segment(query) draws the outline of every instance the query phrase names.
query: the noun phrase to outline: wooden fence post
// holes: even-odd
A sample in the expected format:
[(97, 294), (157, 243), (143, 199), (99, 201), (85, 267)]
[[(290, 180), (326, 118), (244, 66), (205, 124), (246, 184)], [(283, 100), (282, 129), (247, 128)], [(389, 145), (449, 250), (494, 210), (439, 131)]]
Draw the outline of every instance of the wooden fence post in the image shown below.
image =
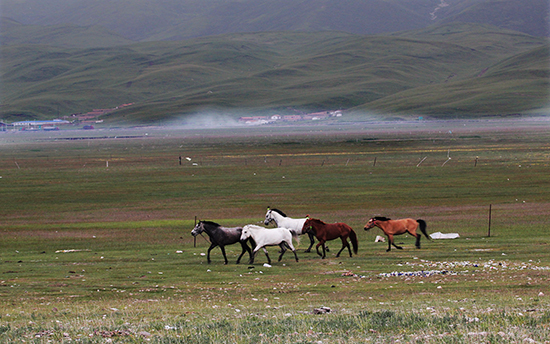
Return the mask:
[(489, 208), (488, 225), (488, 237), (492, 236), (491, 235), (491, 227), (492, 211), (492, 205), (491, 203)]

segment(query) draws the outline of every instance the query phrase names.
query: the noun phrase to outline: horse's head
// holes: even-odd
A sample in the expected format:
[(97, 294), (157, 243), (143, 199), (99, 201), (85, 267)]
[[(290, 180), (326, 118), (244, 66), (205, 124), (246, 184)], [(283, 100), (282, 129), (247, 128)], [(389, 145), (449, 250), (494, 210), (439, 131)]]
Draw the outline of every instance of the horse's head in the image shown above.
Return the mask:
[(302, 228), (302, 232), (307, 234), (312, 233), (314, 234), (315, 233), (314, 230), (313, 226), (312, 226), (314, 222), (313, 223), (313, 219), (308, 217), (304, 223), (303, 227)]
[(244, 241), (248, 239), (251, 235), (248, 224), (247, 225), (243, 227), (242, 230), (240, 238), (240, 241)]
[(376, 226), (376, 220), (375, 218), (371, 218), (368, 222), (364, 227), (364, 230), (368, 231), (370, 229)]
[(204, 226), (203, 221), (199, 221), (195, 226), (191, 233), (193, 236), (196, 236), (200, 234), (204, 231)]
[(269, 225), (270, 222), (274, 221), (273, 214), (272, 216), (272, 211), (268, 206), (267, 211), (265, 217), (264, 223), (265, 225)]

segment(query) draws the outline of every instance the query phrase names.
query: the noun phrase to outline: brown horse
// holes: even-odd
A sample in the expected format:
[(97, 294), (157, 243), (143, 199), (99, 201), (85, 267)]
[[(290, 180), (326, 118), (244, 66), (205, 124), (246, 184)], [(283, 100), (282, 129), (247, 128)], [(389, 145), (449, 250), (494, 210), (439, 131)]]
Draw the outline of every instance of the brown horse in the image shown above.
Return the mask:
[[(326, 251), (325, 242), (339, 238), (342, 240), (342, 247), (336, 256), (337, 258), (346, 246), (348, 248), (350, 257), (352, 257), (351, 248), (347, 240), (349, 236), (352, 243), (354, 253), (357, 254), (358, 248), (358, 243), (356, 234), (351, 227), (344, 223), (337, 223), (327, 224), (318, 219), (308, 218), (303, 225), (302, 232), (307, 233), (313, 233), (319, 242), (316, 246), (317, 253), (324, 259), (326, 256)], [(319, 248), (322, 244), (323, 254), (319, 253)]]
[(391, 250), (391, 245), (398, 249), (402, 249), (402, 247), (398, 246), (394, 243), (394, 235), (398, 235), (408, 233), (416, 238), (416, 248), (420, 249), (420, 243), (421, 235), (416, 232), (419, 227), (420, 231), (430, 240), (431, 240), (426, 231), (427, 223), (421, 219), (415, 220), (410, 218), (404, 219), (394, 220), (384, 217), (372, 217), (365, 226), (363, 230), (368, 230), (376, 226), (382, 230), (388, 238), (388, 247), (387, 252)]

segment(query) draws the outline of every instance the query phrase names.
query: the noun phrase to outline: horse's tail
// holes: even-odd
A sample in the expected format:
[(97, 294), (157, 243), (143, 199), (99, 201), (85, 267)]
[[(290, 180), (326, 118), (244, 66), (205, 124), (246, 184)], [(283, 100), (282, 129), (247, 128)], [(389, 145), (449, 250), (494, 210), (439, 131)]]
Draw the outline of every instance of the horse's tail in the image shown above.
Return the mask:
[(419, 227), (421, 231), (426, 237), (427, 239), (431, 240), (431, 237), (428, 235), (426, 231), (427, 225), (425, 221), (421, 219), (418, 219), (417, 221), (419, 225)]
[(350, 228), (350, 234), (349, 236), (352, 243), (354, 253), (357, 254), (358, 250), (358, 241), (357, 236), (354, 230)]
[(293, 229), (289, 229), (289, 230), (291, 234), (294, 238), (295, 239), (298, 241), (299, 241), (299, 235), (298, 230)]

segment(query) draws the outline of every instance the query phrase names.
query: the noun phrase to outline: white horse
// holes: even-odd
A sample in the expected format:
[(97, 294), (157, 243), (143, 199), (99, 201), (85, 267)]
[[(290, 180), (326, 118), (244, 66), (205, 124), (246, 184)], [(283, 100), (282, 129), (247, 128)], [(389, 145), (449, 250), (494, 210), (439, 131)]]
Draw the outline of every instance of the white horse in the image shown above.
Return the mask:
[(292, 243), (292, 238), (294, 231), (286, 228), (270, 228), (270, 229), (255, 225), (247, 225), (242, 228), (241, 240), (246, 240), (251, 237), (257, 245), (253, 251), (251, 260), (249, 264), (253, 264), (256, 253), (261, 248), (264, 252), (268, 260), (268, 264), (271, 264), (271, 260), (265, 247), (266, 246), (273, 246), (277, 245), (281, 247), (281, 253), (277, 261), (281, 261), (282, 257), (286, 251), (287, 247), (291, 249), (295, 257), (297, 263), (298, 261), (296, 251)]
[[(265, 217), (264, 224), (268, 226), (270, 222), (274, 221), (277, 227), (292, 229), (298, 235), (306, 234), (303, 230), (303, 226), (307, 218), (298, 218), (298, 219), (287, 217), (287, 215), (278, 209), (271, 209), (268, 207)], [(308, 233), (310, 241), (310, 245), (305, 252), (310, 252), (312, 247), (315, 242), (315, 237), (312, 233)]]

